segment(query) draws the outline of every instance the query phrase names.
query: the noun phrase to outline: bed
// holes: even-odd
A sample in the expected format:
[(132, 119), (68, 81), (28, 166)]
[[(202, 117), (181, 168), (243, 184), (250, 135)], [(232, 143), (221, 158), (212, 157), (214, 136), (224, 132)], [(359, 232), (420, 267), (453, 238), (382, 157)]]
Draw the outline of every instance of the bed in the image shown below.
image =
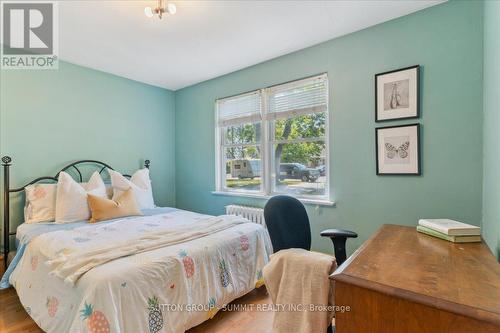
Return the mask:
[[(143, 211), (143, 216), (127, 217), (91, 224), (84, 221), (66, 224), (43, 223), (19, 225), (16, 233), (17, 253), (2, 279), (0, 287), (14, 286), (21, 302), (27, 312), (45, 332), (182, 332), (211, 318), (226, 304), (263, 284), (262, 269), (269, 259), (272, 248), (267, 230), (262, 226), (236, 216), (210, 216), (173, 208), (155, 208)], [(7, 190), (9, 190), (7, 167)]]

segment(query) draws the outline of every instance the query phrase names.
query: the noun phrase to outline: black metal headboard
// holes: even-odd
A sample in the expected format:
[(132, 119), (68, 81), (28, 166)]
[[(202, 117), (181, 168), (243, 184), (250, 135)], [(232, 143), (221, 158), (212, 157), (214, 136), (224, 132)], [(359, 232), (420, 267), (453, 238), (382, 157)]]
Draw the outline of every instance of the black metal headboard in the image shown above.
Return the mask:
[[(83, 182), (82, 174), (78, 166), (82, 164), (92, 164), (100, 166), (99, 175), (106, 169), (115, 170), (110, 166), (103, 162), (95, 160), (80, 160), (69, 164), (64, 167), (54, 176), (45, 176), (37, 178), (20, 187), (11, 189), (10, 186), (10, 177), (9, 173), (12, 160), (10, 156), (4, 156), (1, 158), (4, 177), (4, 185), (3, 189), (4, 199), (4, 209), (3, 213), (4, 217), (3, 225), (4, 247), (4, 264), (7, 269), (7, 262), (10, 249), (10, 237), (16, 235), (16, 232), (10, 232), (10, 193), (22, 192), (27, 186), (44, 181), (50, 181), (57, 182), (60, 173), (69, 169), (73, 169), (77, 172), (79, 181)], [(146, 159), (144, 162), (144, 167), (149, 169), (150, 161)], [(129, 178), (132, 176), (126, 174), (124, 176)]]

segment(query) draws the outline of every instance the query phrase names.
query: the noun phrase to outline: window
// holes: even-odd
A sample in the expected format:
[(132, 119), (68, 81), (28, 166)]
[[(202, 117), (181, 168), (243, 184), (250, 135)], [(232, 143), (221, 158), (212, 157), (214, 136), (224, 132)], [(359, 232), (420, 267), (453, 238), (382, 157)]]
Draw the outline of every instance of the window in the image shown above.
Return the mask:
[(328, 82), (326, 74), (271, 87), (232, 97), (221, 99), (216, 101), (217, 191), (242, 193), (265, 196), (277, 194), (288, 194), (296, 197), (325, 200), (329, 199), (328, 184)]

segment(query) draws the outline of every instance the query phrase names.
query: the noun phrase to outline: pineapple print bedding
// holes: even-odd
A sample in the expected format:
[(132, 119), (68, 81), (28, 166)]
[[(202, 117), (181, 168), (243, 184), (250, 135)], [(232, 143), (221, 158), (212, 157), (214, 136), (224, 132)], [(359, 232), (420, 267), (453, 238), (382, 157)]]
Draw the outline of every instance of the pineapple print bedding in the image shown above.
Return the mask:
[(31, 239), (10, 278), (10, 282), (16, 289), (22, 304), (40, 327), (47, 332), (89, 332), (93, 333), (124, 332), (139, 333), (182, 332), (211, 318), (226, 304), (250, 291), (262, 283), (262, 269), (269, 259), (272, 248), (267, 230), (261, 226), (239, 217), (225, 216), (214, 217), (181, 210), (174, 210), (167, 213), (160, 212), (156, 215), (124, 218), (95, 224), (82, 224), (74, 229), (46, 232)]

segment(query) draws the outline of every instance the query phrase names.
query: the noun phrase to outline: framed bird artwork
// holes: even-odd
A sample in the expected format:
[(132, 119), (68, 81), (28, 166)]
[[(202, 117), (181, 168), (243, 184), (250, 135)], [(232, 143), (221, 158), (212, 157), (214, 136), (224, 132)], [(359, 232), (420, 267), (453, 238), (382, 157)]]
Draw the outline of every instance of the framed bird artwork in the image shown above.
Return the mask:
[(417, 118), (419, 117), (419, 79), (420, 65), (408, 67), (387, 72), (381, 73), (375, 75), (375, 121), (378, 122), (384, 121)]

